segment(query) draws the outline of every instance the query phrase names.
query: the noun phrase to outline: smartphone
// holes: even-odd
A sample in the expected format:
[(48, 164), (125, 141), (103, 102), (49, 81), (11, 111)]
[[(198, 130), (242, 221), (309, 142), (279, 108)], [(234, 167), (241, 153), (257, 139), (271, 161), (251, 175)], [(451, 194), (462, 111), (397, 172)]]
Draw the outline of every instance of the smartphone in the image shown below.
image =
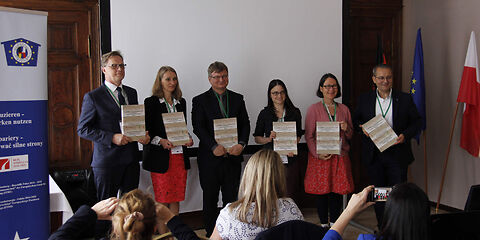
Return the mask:
[(367, 201), (371, 202), (386, 201), (388, 201), (387, 200), (392, 189), (391, 187), (375, 187), (369, 194), (367, 198)]

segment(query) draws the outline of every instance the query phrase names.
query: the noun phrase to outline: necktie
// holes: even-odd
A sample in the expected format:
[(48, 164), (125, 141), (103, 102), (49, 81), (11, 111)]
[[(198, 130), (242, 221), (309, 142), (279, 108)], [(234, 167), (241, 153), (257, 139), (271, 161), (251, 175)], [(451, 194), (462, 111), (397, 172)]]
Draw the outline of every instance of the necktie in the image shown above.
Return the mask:
[(120, 106), (121, 105), (126, 105), (126, 102), (124, 97), (122, 93), (122, 89), (121, 87), (117, 87), (116, 90), (118, 94), (118, 98)]

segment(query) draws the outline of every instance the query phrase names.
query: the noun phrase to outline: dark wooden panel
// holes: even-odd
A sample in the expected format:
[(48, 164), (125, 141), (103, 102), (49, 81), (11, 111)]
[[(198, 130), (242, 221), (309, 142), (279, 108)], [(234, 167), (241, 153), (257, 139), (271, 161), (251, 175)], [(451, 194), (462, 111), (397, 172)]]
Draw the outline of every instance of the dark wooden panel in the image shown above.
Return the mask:
[(59, 23), (50, 23), (48, 26), (48, 45), (50, 51), (67, 51), (76, 52), (76, 48), (74, 39), (77, 39), (76, 33), (77, 27), (75, 23), (66, 24), (66, 23), (61, 24)]

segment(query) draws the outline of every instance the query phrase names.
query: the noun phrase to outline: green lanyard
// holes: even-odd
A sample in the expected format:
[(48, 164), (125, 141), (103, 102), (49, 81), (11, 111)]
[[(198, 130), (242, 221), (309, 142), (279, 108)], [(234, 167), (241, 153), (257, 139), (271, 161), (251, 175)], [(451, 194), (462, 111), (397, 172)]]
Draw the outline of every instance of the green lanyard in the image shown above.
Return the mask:
[(165, 98), (163, 98), (166, 104), (168, 113), (177, 112), (175, 107), (175, 103), (174, 102), (172, 98), (172, 103), (173, 103), (171, 106)]
[(378, 93), (377, 95), (377, 101), (379, 105), (382, 115), (382, 116), (384, 119), (387, 114), (391, 106), (392, 100), (391, 96), (390, 98), (390, 101), (388, 106), (384, 114), (382, 106), (379, 100)]
[[(117, 106), (121, 107), (121, 106), (117, 97), (111, 90), (109, 87), (106, 87), (110, 94), (114, 99), (115, 103), (117, 104)], [(122, 94), (120, 91), (119, 94)]]
[(332, 122), (336, 121), (336, 113), (337, 105), (334, 101), (334, 113), (333, 118), (330, 112), (328, 107), (326, 106), (324, 102), (322, 102), (328, 114), (329, 118), (330, 121)]
[(225, 93), (226, 95), (226, 111), (222, 101), (221, 100), (219, 94), (214, 91), (214, 93), (219, 103), (222, 113), (225, 118), (228, 118), (229, 116), (229, 96), (228, 91), (227, 89)]

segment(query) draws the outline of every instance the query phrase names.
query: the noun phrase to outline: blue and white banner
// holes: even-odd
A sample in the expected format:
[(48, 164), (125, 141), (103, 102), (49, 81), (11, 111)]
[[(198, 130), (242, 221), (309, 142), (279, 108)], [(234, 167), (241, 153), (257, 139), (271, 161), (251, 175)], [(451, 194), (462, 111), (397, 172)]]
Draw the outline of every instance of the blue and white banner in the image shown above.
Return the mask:
[(48, 98), (47, 77), (47, 16), (45, 12), (30, 11), (0, 7), (0, 162), (0, 238), (10, 240), (33, 239), (47, 239), (49, 235), (49, 206), (48, 173), (47, 103)]

